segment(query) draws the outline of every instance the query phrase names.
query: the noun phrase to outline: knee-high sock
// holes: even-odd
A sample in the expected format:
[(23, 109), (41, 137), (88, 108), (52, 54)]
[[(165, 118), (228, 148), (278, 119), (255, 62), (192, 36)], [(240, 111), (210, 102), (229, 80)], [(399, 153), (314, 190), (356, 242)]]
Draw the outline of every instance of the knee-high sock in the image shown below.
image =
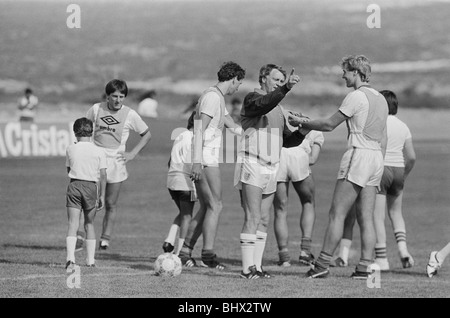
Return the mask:
[(75, 250), (77, 238), (76, 236), (67, 236), (66, 239), (66, 248), (67, 254), (66, 261), (71, 261), (75, 263)]
[(96, 245), (96, 241), (95, 239), (93, 240), (86, 240), (86, 248), (87, 256), (86, 261), (87, 265), (90, 265), (95, 264), (95, 253)]
[(254, 255), (256, 240), (256, 235), (254, 234), (241, 233), (240, 236), (240, 242), (242, 257), (242, 268), (244, 273), (248, 273), (249, 272), (248, 268), (254, 265)]
[(254, 254), (254, 265), (255, 263), (257, 271), (262, 271), (262, 261), (266, 243), (267, 235), (267, 233), (259, 231), (257, 231), (256, 234), (256, 240)]

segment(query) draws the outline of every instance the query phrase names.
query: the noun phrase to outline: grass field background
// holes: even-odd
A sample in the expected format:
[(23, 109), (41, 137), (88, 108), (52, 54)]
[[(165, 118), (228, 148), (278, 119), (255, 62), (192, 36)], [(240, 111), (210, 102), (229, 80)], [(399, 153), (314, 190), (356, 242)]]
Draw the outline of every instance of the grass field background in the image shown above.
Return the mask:
[[(418, 161), (406, 185), (404, 200), (404, 213), (407, 224), (408, 246), (416, 261), (416, 266), (406, 270), (402, 269), (391, 227), (387, 222), (388, 240), (388, 255), (392, 270), (381, 275), (381, 289), (369, 289), (364, 281), (354, 281), (349, 278), (359, 258), (359, 229), (355, 226), (354, 243), (348, 268), (332, 269), (330, 278), (323, 280), (310, 280), (302, 278), (308, 267), (299, 267), (296, 262), (301, 235), (298, 228), (299, 212), (299, 200), (295, 195), (290, 198), (289, 209), (290, 251), (295, 265), (286, 269), (276, 267), (277, 250), (272, 226), (270, 230), (264, 260), (264, 267), (276, 276), (272, 279), (251, 281), (239, 279), (240, 265), (239, 235), (243, 222), (243, 213), (239, 204), (239, 194), (232, 186), (233, 164), (222, 165), (224, 207), (216, 242), (216, 251), (228, 270), (221, 272), (202, 268), (184, 269), (179, 278), (167, 279), (154, 276), (152, 263), (162, 251), (161, 246), (177, 210), (165, 186), (168, 155), (171, 147), (170, 134), (175, 127), (184, 127), (184, 122), (171, 120), (149, 121), (154, 137), (141, 156), (127, 166), (131, 177), (124, 183), (119, 202), (119, 214), (110, 251), (96, 254), (98, 268), (93, 269), (81, 267), (81, 289), (70, 289), (66, 286), (65, 259), (65, 239), (67, 224), (65, 205), (65, 190), (68, 182), (63, 158), (21, 159), (1, 159), (0, 164), (1, 215), (0, 232), (0, 297), (158, 297), (199, 298), (260, 297), (275, 298), (312, 297), (449, 297), (450, 283), (450, 267), (448, 261), (442, 268), (438, 276), (432, 279), (426, 277), (425, 268), (430, 251), (439, 249), (450, 240), (449, 226), (450, 184), (449, 169), (450, 147), (448, 138), (430, 140), (425, 132), (413, 131)], [(329, 207), (340, 158), (345, 148), (345, 131), (338, 128), (337, 132), (325, 134), (326, 141), (317, 164), (313, 169), (317, 185), (316, 208), (317, 218), (313, 238), (313, 254), (318, 255), (327, 223)], [(99, 235), (103, 211), (97, 215), (95, 225)], [(193, 256), (199, 258), (202, 243), (200, 239)], [(84, 251), (76, 255), (80, 265), (84, 264)], [(129, 143), (137, 141), (135, 135)]]

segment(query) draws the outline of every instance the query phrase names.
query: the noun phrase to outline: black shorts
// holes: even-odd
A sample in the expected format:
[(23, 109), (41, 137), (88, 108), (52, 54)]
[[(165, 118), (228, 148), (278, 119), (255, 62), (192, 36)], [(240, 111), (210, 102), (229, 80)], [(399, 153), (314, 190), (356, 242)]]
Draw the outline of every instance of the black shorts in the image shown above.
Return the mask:
[(386, 195), (386, 194), (394, 196), (398, 196), (404, 187), (404, 167), (399, 167), (385, 166), (384, 169), (379, 191), (378, 194)]
[(66, 207), (70, 207), (79, 209), (85, 211), (89, 211), (96, 207), (98, 196), (97, 184), (91, 181), (75, 180), (71, 180), (70, 184), (68, 185), (66, 197)]
[(171, 196), (174, 201), (184, 201), (189, 202), (196, 201), (191, 198), (193, 198), (192, 193), (194, 191), (188, 191), (174, 190), (168, 189)]

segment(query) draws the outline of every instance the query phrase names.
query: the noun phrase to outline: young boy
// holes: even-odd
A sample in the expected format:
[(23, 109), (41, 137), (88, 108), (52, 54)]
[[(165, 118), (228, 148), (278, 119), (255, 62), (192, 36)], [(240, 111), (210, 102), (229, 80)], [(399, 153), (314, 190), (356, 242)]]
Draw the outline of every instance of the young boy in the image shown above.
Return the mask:
[(178, 230), (180, 230), (177, 248), (175, 252), (177, 256), (183, 245), (184, 241), (188, 231), (196, 198), (195, 186), (190, 177), (192, 166), (191, 158), (194, 121), (194, 116), (196, 112), (194, 111), (188, 120), (187, 131), (183, 132), (175, 139), (171, 152), (167, 182), (167, 187), (172, 198), (179, 209), (179, 213), (175, 218), (172, 224), (167, 237), (163, 245), (164, 252), (172, 252), (174, 249), (175, 241)]
[(67, 189), (66, 204), (69, 224), (68, 225), (68, 232), (66, 240), (67, 258), (66, 268), (75, 266), (75, 249), (77, 238), (77, 232), (81, 211), (84, 211), (84, 223), (86, 234), (86, 245), (87, 255), (86, 264), (90, 267), (95, 267), (95, 250), (96, 244), (94, 226), (93, 224), (96, 211), (102, 209), (105, 201), (106, 177), (106, 168), (107, 166), (105, 153), (90, 141), (93, 131), (93, 124), (91, 120), (83, 117), (76, 120), (73, 126), (73, 130), (78, 142), (68, 147), (66, 151), (66, 166), (70, 179), (70, 183)]

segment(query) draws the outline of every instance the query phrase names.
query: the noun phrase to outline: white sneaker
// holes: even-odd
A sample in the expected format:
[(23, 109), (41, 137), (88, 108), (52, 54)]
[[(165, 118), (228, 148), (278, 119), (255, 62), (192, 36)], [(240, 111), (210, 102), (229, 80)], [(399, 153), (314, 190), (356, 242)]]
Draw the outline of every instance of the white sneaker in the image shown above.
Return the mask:
[(430, 254), (429, 260), (426, 268), (427, 274), (430, 278), (436, 275), (441, 266), (441, 265), (436, 256), (438, 252), (436, 251), (432, 251)]
[(376, 258), (375, 261), (375, 263), (379, 266), (381, 271), (389, 271), (390, 269), (389, 263), (387, 259), (388, 258)]

